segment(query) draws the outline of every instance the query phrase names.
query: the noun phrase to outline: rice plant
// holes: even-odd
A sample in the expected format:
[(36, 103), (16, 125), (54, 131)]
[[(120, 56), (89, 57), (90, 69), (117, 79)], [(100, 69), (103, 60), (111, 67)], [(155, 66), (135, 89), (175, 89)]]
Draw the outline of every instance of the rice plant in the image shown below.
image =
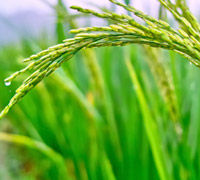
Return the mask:
[[(165, 111), (155, 112), (157, 108), (151, 108), (148, 102), (149, 98), (154, 104), (156, 99), (144, 91), (150, 87), (149, 83), (141, 84), (140, 75), (132, 65), (131, 58), (131, 50), (122, 49), (124, 58), (128, 72), (135, 88), (146, 134), (158, 174), (159, 179), (181, 179), (196, 178), (200, 175), (193, 175), (190, 170), (195, 171), (193, 167), (189, 165), (191, 161), (177, 156), (180, 151), (183, 155), (187, 151), (180, 125), (180, 110), (178, 104), (178, 97), (176, 97), (176, 87), (173, 86), (172, 79), (177, 77), (173, 74), (169, 75), (164, 66), (159, 60), (162, 55), (158, 53), (158, 49), (163, 49), (170, 50), (172, 57), (174, 52), (179, 54), (198, 67), (200, 58), (199, 51), (200, 26), (196, 19), (189, 10), (184, 0), (179, 0), (174, 3), (168, 0), (159, 0), (160, 4), (171, 13), (179, 25), (178, 29), (173, 28), (170, 24), (162, 20), (151, 17), (129, 5), (120, 3), (114, 0), (109, 0), (114, 4), (127, 10), (129, 15), (114, 13), (108, 10), (103, 13), (75, 6), (70, 7), (82, 13), (91, 15), (108, 20), (113, 23), (104, 27), (90, 27), (70, 30), (70, 32), (76, 34), (75, 38), (67, 39), (60, 43), (27, 58), (24, 62), (29, 64), (23, 69), (13, 74), (4, 81), (8, 85), (16, 78), (25, 74), (32, 73), (22, 83), (9, 103), (1, 113), (0, 118), (4, 117), (14, 105), (18, 103), (25, 95), (46, 77), (50, 75), (64, 63), (69, 60), (82, 49), (87, 70), (90, 74), (90, 80), (93, 85), (93, 90), (86, 97), (71, 79), (63, 75), (62, 67), (51, 76), (56, 85), (63, 89), (79, 106), (87, 118), (89, 127), (88, 134), (90, 142), (94, 142), (91, 146), (92, 159), (85, 159), (84, 169), (80, 164), (78, 155), (72, 147), (69, 151), (73, 160), (73, 173), (69, 172), (65, 172), (65, 165), (63, 161), (67, 155), (65, 152), (67, 148), (63, 146), (66, 138), (66, 135), (59, 131), (59, 125), (56, 121), (56, 115), (51, 113), (52, 119), (49, 115), (49, 123), (44, 125), (50, 130), (57, 133), (52, 135), (57, 141), (58, 151), (64, 156), (62, 157), (49, 147), (37, 141), (29, 139), (23, 136), (17, 136), (6, 134), (0, 134), (0, 140), (6, 141), (27, 146), (40, 151), (54, 161), (59, 170), (57, 179), (68, 179), (68, 176), (74, 179), (122, 179), (124, 176), (130, 179), (134, 177), (130, 170), (126, 170), (129, 151), (123, 145), (123, 136), (119, 132), (119, 128), (116, 124), (115, 106), (112, 103), (112, 96), (107, 89), (102, 70), (99, 65), (93, 51), (84, 49), (112, 46), (124, 46), (134, 44), (140, 44), (144, 45), (148, 63), (164, 100), (164, 105), (169, 113), (171, 121), (172, 127), (170, 132), (173, 134), (171, 149), (167, 150), (169, 143), (165, 133), (161, 128), (165, 128), (155, 115), (166, 115)], [(192, 134), (192, 130), (195, 126), (196, 121), (194, 121), (189, 132), (189, 144), (195, 148), (198, 145), (191, 144)], [(45, 95), (40, 95), (46, 104), (51, 104), (48, 97), (48, 93)], [(134, 16), (138, 16), (144, 23), (135, 21)], [(44, 92), (46, 92), (45, 87), (41, 84), (37, 86)], [(99, 176), (96, 178), (97, 171), (106, 171)], [(58, 36), (58, 42), (64, 37)], [(102, 159), (98, 159), (97, 154), (100, 154)], [(185, 150), (179, 148), (183, 145)], [(58, 29), (63, 28), (58, 24)], [(45, 112), (48, 118), (49, 112)], [(66, 166), (70, 167), (69, 161)], [(153, 47), (157, 49), (151, 49), (148, 47)], [(76, 174), (76, 178), (72, 177)]]
[[(21, 74), (33, 70), (34, 73), (26, 79), (23, 83), (16, 91), (16, 95), (11, 100), (7, 107), (2, 111), (0, 117), (4, 116), (14, 104), (15, 104), (44, 78), (56, 70), (64, 62), (70, 59), (80, 50), (84, 48), (102, 47), (109, 46), (122, 46), (133, 43), (150, 45), (152, 47), (162, 48), (174, 51), (186, 57), (189, 61), (199, 67), (199, 61), (200, 57), (199, 52), (200, 48), (198, 38), (200, 37), (199, 33), (200, 27), (196, 19), (188, 9), (184, 1), (179, 1), (175, 4), (169, 1), (158, 0), (166, 9), (170, 11), (179, 24), (180, 26), (178, 30), (173, 29), (169, 24), (164, 21), (153, 18), (139, 11), (133, 7), (128, 5), (128, 6), (113, 0), (111, 2), (120, 6), (142, 19), (147, 24), (145, 25), (139, 24), (130, 16), (122, 14), (121, 15), (110, 12), (105, 13), (101, 13), (88, 9), (81, 8), (81, 7), (74, 6), (70, 7), (83, 13), (91, 14), (98, 17), (112, 20), (115, 23), (107, 27), (91, 27), (72, 30), (70, 32), (78, 35), (71, 39), (66, 39), (63, 43), (56, 45), (38, 53), (24, 60), (24, 62), (30, 62), (30, 64), (25, 68), (15, 73), (5, 80), (7, 83), (11, 81)], [(183, 12), (179, 14), (178, 8)], [(97, 33), (87, 33), (89, 32), (99, 32)]]

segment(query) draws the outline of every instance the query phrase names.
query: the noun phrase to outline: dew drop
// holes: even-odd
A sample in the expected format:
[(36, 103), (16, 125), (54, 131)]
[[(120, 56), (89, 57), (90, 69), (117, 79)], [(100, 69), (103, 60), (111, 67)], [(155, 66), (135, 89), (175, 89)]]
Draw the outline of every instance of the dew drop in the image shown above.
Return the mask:
[(6, 83), (5, 81), (5, 86), (10, 86), (11, 84), (10, 80), (9, 82), (8, 80)]

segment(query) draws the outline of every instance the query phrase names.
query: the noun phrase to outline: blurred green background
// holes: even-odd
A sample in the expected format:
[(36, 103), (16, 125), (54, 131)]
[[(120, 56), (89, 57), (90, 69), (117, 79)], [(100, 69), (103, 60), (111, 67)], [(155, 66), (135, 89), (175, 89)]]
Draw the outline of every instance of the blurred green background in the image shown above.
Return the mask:
[[(199, 144), (200, 96), (200, 87), (199, 82), (200, 70), (187, 62), (184, 58), (172, 52), (152, 49), (144, 46), (133, 45), (125, 47), (114, 47), (85, 50), (79, 53), (36, 87), (17, 104), (0, 123), (0, 180), (30, 180), (34, 179), (49, 180), (65, 179), (82, 180), (145, 180), (168, 179), (193, 180), (200, 179), (200, 148)], [(70, 15), (61, 0), (58, 0), (57, 5), (54, 9), (56, 13), (55, 31), (54, 38), (44, 31), (36, 38), (22, 37), (18, 43), (10, 43), (0, 47), (0, 108), (3, 109), (15, 92), (15, 90), (25, 77), (24, 75), (7, 87), (3, 80), (12, 73), (25, 66), (21, 61), (27, 57), (57, 43), (68, 37), (72, 37), (66, 30), (79, 26), (77, 19), (83, 15)], [(91, 24), (88, 19), (85, 25)], [(125, 3), (130, 3), (126, 0)]]

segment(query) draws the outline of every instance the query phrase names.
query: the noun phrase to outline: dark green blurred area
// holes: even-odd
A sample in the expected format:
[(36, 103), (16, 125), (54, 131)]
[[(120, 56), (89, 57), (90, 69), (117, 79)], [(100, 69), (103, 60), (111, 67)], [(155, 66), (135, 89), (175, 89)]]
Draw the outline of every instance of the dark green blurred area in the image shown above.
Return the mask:
[[(163, 156), (167, 159), (168, 165), (172, 179), (200, 179), (200, 148), (199, 144), (200, 96), (200, 89), (199, 82), (200, 70), (175, 53), (163, 51), (158, 55), (167, 71), (171, 74), (180, 112), (178, 123), (180, 125), (181, 137), (178, 141), (173, 128), (173, 123), (161, 94), (161, 90), (158, 86), (146, 60), (148, 57), (142, 46), (133, 45), (126, 47), (99, 48), (88, 51), (80, 52), (68, 62), (64, 63), (54, 74), (44, 80), (17, 104), (0, 123), (1, 132), (23, 135), (43, 143), (60, 155), (63, 159), (65, 164), (59, 165), (39, 151), (12, 143), (0, 142), (0, 180), (27, 180), (31, 179), (52, 180), (58, 179), (109, 180), (113, 179), (126, 180), (153, 180), (160, 179), (158, 168), (155, 163), (155, 155), (152, 154), (152, 150), (145, 127), (144, 114), (141, 108), (137, 93), (126, 65), (126, 55), (129, 55), (130, 59), (140, 83), (151, 115), (159, 128), (159, 136), (166, 151)], [(66, 10), (59, 0), (57, 10), (58, 20), (56, 24), (56, 42), (43, 33), (37, 40), (24, 39), (18, 44), (7, 45), (0, 48), (0, 109), (4, 108), (14, 94), (15, 90), (26, 77), (24, 75), (13, 82), (10, 86), (6, 86), (3, 80), (12, 73), (24, 67), (23, 59), (65, 39), (64, 21), (60, 13)], [(88, 64), (91, 60), (95, 62), (100, 71), (100, 75), (103, 80), (106, 96), (106, 103), (98, 91), (98, 84), (93, 75), (93, 71)], [(87, 113), (94, 110), (102, 118), (92, 117)], [(71, 28), (75, 26), (75, 21), (66, 24)], [(67, 169), (67, 175), (62, 172), (60, 168)], [(110, 116), (107, 116), (107, 109)], [(107, 104), (105, 109), (103, 105)]]

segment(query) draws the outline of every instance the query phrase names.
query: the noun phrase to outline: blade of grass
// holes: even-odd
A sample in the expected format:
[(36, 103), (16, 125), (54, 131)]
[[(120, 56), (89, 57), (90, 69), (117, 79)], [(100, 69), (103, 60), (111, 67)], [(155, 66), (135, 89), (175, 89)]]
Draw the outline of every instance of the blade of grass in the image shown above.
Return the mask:
[(144, 124), (149, 141), (154, 158), (156, 165), (157, 168), (161, 179), (164, 180), (172, 179), (172, 177), (169, 171), (168, 165), (166, 159), (164, 148), (161, 141), (157, 125), (155, 121), (154, 121), (144, 95), (144, 93), (141, 87), (136, 74), (131, 64), (130, 60), (126, 53), (126, 62), (128, 70), (130, 74), (130, 76), (135, 87), (135, 89), (139, 102), (143, 117), (144, 121)]

